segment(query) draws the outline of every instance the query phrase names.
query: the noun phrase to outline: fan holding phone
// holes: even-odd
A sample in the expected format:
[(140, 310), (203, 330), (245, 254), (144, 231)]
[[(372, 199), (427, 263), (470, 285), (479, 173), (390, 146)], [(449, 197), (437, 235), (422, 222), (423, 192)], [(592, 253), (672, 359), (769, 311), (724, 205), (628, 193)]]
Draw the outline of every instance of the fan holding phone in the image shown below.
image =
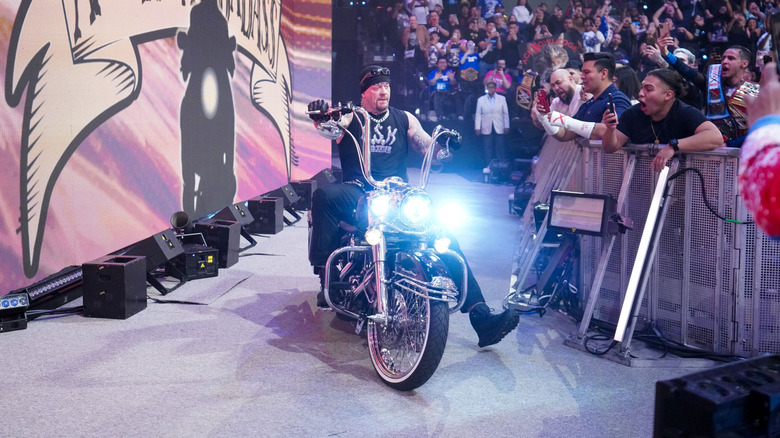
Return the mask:
[(541, 119), (543, 118), (547, 121), (546, 115), (553, 111), (569, 116), (574, 116), (582, 103), (582, 86), (576, 84), (574, 79), (570, 72), (564, 69), (558, 69), (551, 74), (550, 79), (550, 93), (541, 88), (538, 92), (534, 107), (531, 115), (534, 125), (541, 129), (544, 129)]
[(612, 111), (605, 111), (602, 123), (607, 127), (602, 139), (602, 149), (608, 153), (615, 152), (627, 143), (636, 144), (654, 144), (654, 157), (650, 167), (656, 172), (661, 171), (671, 158), (677, 153), (705, 151), (717, 148), (722, 144), (722, 138), (716, 126), (705, 118), (701, 111), (680, 101), (679, 96), (683, 95), (683, 78), (676, 72), (669, 69), (656, 69), (649, 72), (644, 80), (638, 97), (639, 103), (625, 111), (619, 118)]
[[(613, 82), (616, 66), (614, 57), (606, 53), (594, 53), (590, 52), (583, 55), (584, 62), (581, 70), (582, 84), (583, 90), (593, 96), (582, 104), (573, 117), (554, 110), (539, 120), (548, 134), (560, 141), (568, 141), (573, 140), (579, 136), (588, 139), (600, 139), (605, 130), (605, 126), (601, 122), (603, 114), (609, 108), (619, 116), (624, 111), (631, 106), (630, 101), (626, 95), (617, 89)], [(612, 94), (612, 106), (607, 97)], [(538, 106), (537, 110), (541, 111)]]

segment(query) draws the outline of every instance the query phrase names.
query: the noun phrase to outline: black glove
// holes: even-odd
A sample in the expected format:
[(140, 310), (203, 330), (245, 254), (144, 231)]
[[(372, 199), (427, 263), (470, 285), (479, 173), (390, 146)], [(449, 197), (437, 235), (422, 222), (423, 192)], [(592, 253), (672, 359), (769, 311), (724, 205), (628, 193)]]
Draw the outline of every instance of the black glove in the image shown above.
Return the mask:
[(330, 116), (326, 114), (329, 107), (327, 103), (323, 100), (316, 100), (309, 103), (308, 106), (309, 117), (316, 122), (323, 122), (329, 120)]
[(459, 150), (461, 146), (461, 142), (462, 138), (460, 134), (456, 134), (449, 137), (447, 141), (448, 146), (452, 150)]

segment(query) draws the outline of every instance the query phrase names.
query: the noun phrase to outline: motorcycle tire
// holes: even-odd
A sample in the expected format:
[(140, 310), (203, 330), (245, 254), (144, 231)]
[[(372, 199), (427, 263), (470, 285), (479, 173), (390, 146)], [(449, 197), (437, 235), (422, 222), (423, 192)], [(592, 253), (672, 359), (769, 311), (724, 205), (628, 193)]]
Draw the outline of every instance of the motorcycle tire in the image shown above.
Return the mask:
[(372, 362), (377, 373), (388, 386), (401, 391), (413, 390), (424, 384), (433, 375), (441, 360), (447, 342), (449, 319), (449, 310), (446, 302), (432, 301), (410, 292), (390, 287), (388, 303), (390, 322), (385, 324), (369, 320), (367, 330), (368, 343)]

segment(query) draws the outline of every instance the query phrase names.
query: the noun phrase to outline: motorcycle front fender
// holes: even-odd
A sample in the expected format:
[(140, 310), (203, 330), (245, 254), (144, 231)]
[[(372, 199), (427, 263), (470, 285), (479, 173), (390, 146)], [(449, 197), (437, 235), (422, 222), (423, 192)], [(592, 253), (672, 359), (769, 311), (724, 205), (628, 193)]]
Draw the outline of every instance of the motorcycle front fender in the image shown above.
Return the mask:
[(422, 282), (429, 283), (436, 277), (445, 277), (453, 280), (458, 287), (459, 295), (458, 303), (454, 307), (450, 305), (450, 313), (454, 313), (460, 309), (465, 301), (467, 294), (467, 267), (464, 259), (458, 254), (452, 251), (448, 251), (447, 255), (452, 257), (461, 264), (462, 279), (455, 279), (452, 275), (444, 262), (437, 253), (431, 250), (425, 251), (414, 251), (408, 252), (404, 251), (398, 252), (395, 256), (395, 260), (394, 269), (406, 275), (411, 276)]

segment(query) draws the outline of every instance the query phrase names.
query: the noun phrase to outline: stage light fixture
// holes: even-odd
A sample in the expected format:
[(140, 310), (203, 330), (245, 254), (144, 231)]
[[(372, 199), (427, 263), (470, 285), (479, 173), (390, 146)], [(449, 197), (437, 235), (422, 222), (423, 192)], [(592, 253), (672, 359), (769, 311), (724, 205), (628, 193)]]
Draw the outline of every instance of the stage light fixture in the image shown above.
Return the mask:
[(264, 197), (278, 197), (283, 199), (284, 211), (291, 215), (295, 219), (291, 220), (286, 217), (282, 218), (284, 223), (289, 226), (301, 220), (302, 216), (298, 214), (294, 207), (295, 204), (299, 201), (300, 197), (292, 187), (290, 183), (275, 190), (263, 194)]
[[(58, 272), (48, 276), (31, 285), (10, 292), (11, 294), (24, 293), (29, 297), (29, 310), (51, 310), (62, 306), (72, 301), (82, 297), (82, 265), (76, 266), (69, 266), (64, 268)], [(27, 316), (27, 320), (33, 320), (42, 314), (40, 313), (34, 313)]]
[(208, 218), (212, 218), (238, 222), (241, 226), (241, 230), (240, 235), (250, 243), (246, 246), (240, 249), (240, 251), (244, 251), (257, 245), (257, 242), (246, 228), (255, 221), (247, 206), (247, 202), (240, 202), (224, 208), (212, 215), (208, 216)]
[(29, 306), (29, 297), (27, 293), (12, 293), (4, 296), (0, 296), (0, 332), (3, 332), (26, 329), (27, 325), (27, 321), (26, 312)]
[(187, 234), (192, 233), (193, 227), (192, 222), (191, 222), (187, 213), (183, 211), (178, 211), (173, 213), (170, 219), (170, 222), (176, 234)]
[(658, 179), (657, 183), (646, 219), (645, 224), (639, 245), (636, 252), (636, 256), (627, 287), (621, 311), (615, 332), (614, 340), (618, 342), (622, 342), (633, 311), (635, 298), (639, 292), (645, 264), (651, 262), (647, 260), (649, 254), (652, 250), (652, 241), (658, 215), (661, 214), (661, 204), (669, 174), (670, 168), (666, 166), (658, 175)]
[[(142, 256), (146, 257), (146, 281), (164, 296), (186, 283), (187, 279), (185, 274), (180, 271), (176, 266), (171, 263), (171, 260), (185, 251), (173, 230), (168, 229), (151, 236), (111, 255), (138, 256)], [(155, 273), (157, 268), (165, 265), (165, 273), (179, 280), (178, 284), (171, 287), (166, 287), (156, 278)]]

